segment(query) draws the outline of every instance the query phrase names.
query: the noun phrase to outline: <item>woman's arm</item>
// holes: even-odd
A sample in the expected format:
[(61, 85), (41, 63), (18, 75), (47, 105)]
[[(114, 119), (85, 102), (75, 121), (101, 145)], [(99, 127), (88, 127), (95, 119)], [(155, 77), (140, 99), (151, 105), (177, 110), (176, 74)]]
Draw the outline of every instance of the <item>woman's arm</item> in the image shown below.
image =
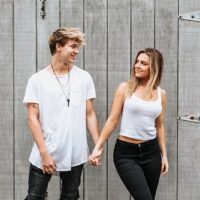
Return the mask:
[(120, 84), (115, 93), (115, 94), (112, 106), (111, 112), (101, 132), (100, 136), (98, 140), (90, 157), (90, 161), (94, 161), (95, 163), (95, 158), (97, 158), (101, 155), (102, 151), (101, 150), (105, 142), (106, 141), (117, 126), (121, 116), (122, 111), (125, 98), (125, 94), (127, 86), (127, 84), (128, 83), (124, 82)]
[(163, 175), (167, 173), (168, 171), (169, 166), (168, 164), (167, 153), (166, 146), (165, 135), (164, 120), (164, 116), (166, 108), (166, 92), (163, 90), (161, 90), (162, 98), (162, 111), (158, 118), (156, 120), (156, 124), (157, 136), (159, 144), (161, 151), (162, 157), (162, 161), (161, 174)]

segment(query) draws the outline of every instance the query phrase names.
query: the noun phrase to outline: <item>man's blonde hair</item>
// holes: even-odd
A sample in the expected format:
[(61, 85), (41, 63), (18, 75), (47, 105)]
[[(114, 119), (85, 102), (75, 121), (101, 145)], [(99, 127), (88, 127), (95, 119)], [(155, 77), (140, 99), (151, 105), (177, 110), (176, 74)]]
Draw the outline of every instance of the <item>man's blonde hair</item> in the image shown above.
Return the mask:
[(56, 50), (56, 44), (63, 46), (70, 40), (74, 40), (79, 43), (77, 44), (80, 46), (85, 44), (85, 40), (84, 35), (78, 28), (60, 28), (55, 31), (49, 36), (49, 41), (48, 39), (50, 51), (52, 55), (55, 54)]

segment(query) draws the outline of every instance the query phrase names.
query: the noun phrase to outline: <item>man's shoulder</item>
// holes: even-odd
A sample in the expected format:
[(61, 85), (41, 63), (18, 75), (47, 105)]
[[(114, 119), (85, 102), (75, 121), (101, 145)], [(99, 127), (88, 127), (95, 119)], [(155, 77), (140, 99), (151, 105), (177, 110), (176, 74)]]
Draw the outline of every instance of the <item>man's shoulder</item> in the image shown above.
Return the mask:
[(74, 66), (74, 67), (78, 74), (79, 72), (79, 74), (84, 76), (87, 77), (91, 77), (90, 73), (84, 69), (80, 68), (81, 67)]
[(30, 76), (29, 80), (33, 82), (37, 82), (40, 78), (41, 77), (45, 76), (45, 69), (43, 69), (34, 73)]

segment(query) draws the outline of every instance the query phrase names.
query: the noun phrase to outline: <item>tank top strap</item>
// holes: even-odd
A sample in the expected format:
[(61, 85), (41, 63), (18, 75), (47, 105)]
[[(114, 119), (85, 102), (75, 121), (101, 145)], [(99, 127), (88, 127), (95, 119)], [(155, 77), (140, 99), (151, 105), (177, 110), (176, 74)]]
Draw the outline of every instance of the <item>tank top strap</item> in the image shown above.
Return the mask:
[(161, 101), (161, 88), (159, 87), (157, 87), (158, 97), (158, 101), (162, 102)]

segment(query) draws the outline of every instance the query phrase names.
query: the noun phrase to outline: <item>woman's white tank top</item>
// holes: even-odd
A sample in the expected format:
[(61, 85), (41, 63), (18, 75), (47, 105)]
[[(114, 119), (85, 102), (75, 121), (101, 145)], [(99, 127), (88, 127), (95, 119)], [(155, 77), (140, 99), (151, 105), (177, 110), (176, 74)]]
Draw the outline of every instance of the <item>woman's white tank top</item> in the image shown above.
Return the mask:
[(162, 110), (161, 94), (161, 90), (158, 86), (157, 91), (158, 95), (157, 96), (157, 100), (153, 101), (147, 101), (142, 99), (138, 97), (134, 94), (130, 97), (127, 97), (125, 100), (122, 113), (122, 117), (121, 122), (120, 131), (119, 135), (125, 136), (130, 138), (142, 140), (150, 140), (156, 138), (156, 132), (155, 121), (156, 119), (160, 114)]

